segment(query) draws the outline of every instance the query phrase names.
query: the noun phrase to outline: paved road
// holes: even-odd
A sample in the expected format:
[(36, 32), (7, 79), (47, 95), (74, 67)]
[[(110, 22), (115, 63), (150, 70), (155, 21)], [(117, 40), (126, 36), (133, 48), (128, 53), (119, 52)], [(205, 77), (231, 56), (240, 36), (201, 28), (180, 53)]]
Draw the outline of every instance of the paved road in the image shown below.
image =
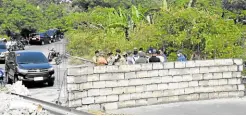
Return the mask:
[[(57, 99), (60, 92), (59, 90), (61, 86), (63, 79), (64, 75), (63, 77), (67, 65), (64, 63), (58, 66), (56, 65), (53, 65), (54, 68), (56, 73), (55, 72), (56, 77), (55, 84), (53, 87), (48, 87), (45, 85), (34, 85), (34, 86), (29, 88), (29, 90), (31, 94), (32, 97), (47, 101), (51, 102), (55, 102)], [(28, 50), (32, 50), (39, 51), (43, 52), (47, 57), (49, 52), (48, 48), (54, 48), (61, 53), (63, 53), (65, 48), (64, 45), (64, 40), (50, 44), (42, 45), (34, 45), (26, 46), (25, 49)], [(2, 68), (5, 68), (5, 66), (4, 64), (0, 64), (1, 69)]]
[(108, 111), (108, 113), (119, 114), (138, 115), (245, 115), (246, 113), (246, 109), (245, 111), (246, 105), (246, 97), (242, 98), (233, 98), (227, 99), (213, 100), (197, 101), (178, 103), (166, 104), (160, 105), (146, 106), (134, 108), (129, 108), (112, 111)]

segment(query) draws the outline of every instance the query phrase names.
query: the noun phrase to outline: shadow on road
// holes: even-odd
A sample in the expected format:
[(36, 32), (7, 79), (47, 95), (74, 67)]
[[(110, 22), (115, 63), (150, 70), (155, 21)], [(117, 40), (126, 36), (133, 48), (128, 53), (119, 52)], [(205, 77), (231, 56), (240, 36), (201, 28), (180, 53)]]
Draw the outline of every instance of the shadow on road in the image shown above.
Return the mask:
[(51, 87), (50, 85), (49, 87), (47, 83), (25, 83), (24, 85), (29, 89), (35, 89), (42, 88)]

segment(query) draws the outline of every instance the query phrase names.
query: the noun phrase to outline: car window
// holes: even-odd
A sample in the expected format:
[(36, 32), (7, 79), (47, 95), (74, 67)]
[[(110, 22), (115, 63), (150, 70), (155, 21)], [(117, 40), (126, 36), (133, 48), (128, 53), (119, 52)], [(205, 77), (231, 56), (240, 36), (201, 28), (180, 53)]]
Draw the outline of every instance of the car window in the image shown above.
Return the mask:
[(48, 63), (48, 61), (44, 54), (42, 53), (36, 52), (32, 52), (30, 53), (27, 52), (23, 53), (17, 53), (16, 56), (16, 60), (18, 64), (37, 64), (44, 63)]

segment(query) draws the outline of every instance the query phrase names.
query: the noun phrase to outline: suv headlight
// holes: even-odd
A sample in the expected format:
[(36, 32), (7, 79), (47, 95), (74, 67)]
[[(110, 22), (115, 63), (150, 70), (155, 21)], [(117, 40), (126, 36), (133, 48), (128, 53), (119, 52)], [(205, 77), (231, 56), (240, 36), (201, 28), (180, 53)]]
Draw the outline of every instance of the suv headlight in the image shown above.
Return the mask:
[(52, 67), (47, 70), (49, 71), (54, 71), (54, 68)]
[(18, 68), (18, 72), (21, 73), (25, 73), (23, 74), (28, 73), (28, 70)]

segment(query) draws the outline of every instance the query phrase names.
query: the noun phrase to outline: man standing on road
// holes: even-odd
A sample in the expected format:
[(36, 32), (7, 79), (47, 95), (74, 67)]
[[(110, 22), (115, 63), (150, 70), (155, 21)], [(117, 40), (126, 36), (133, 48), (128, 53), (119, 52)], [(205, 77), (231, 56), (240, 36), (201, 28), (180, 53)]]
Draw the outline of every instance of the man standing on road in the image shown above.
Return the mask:
[(161, 62), (160, 58), (157, 57), (157, 51), (154, 49), (152, 53), (152, 57), (149, 58), (149, 63), (160, 62)]

